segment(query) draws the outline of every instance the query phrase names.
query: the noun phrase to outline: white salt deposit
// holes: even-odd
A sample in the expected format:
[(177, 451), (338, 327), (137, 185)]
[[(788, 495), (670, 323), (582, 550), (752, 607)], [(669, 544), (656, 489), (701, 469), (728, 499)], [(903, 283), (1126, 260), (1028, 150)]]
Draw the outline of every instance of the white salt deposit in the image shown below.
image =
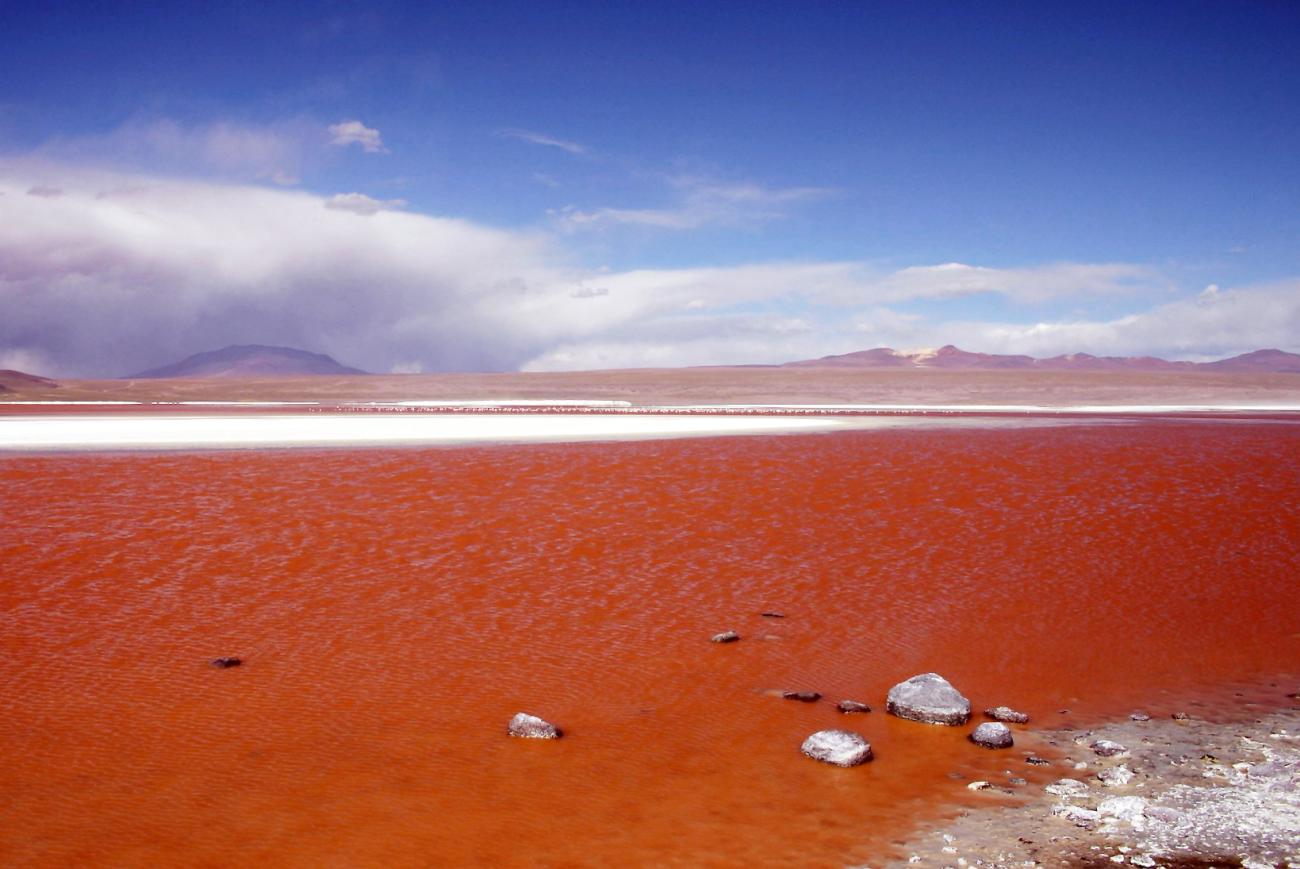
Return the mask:
[(88, 415), (0, 416), (0, 450), (217, 448), (303, 446), (429, 444), (482, 441), (566, 441), (596, 439), (682, 437), (828, 430), (842, 425), (837, 419), (764, 416), (579, 415), (549, 414), (524, 415), (256, 414), (233, 416), (127, 415), (123, 416)]

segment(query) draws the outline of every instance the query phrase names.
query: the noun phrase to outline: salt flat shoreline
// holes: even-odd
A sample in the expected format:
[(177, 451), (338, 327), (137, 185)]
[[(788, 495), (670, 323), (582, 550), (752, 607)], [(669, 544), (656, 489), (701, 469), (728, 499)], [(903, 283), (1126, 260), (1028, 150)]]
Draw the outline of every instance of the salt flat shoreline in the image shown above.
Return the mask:
[(143, 404), (133, 406), (128, 414), (120, 404), (66, 402), (8, 403), (0, 414), (0, 450), (15, 451), (431, 445), (473, 443), (558, 442), (803, 433), (913, 427), (1054, 425), (1113, 419), (1178, 418), (1300, 420), (1300, 405), (1145, 405), (1048, 407), (1035, 405), (816, 405), (628, 406), (492, 402), (470, 403), (415, 402), (354, 405), (283, 405), (261, 402)]
[[(11, 412), (22, 405), (9, 404), (10, 414), (0, 417), (0, 450), (228, 448), (605, 440), (819, 432), (949, 424), (970, 425), (1043, 424), (1043, 417), (1147, 416), (1170, 415), (1289, 415), (1300, 410), (1289, 406), (1188, 405), (1084, 406), (1065, 408), (997, 405), (825, 406), (625, 407), (511, 403), (362, 405), (345, 408), (308, 406), (285, 414), (276, 404), (235, 403), (203, 406), (207, 412), (175, 413), (175, 409), (200, 410), (185, 403), (146, 406), (136, 413), (119, 415), (66, 413), (82, 405), (67, 402), (57, 405), (62, 412), (27, 415)], [(234, 415), (212, 413), (220, 409), (259, 411)]]
[[(927, 824), (898, 845), (897, 856), (884, 866), (1097, 867), (1118, 865), (1177, 867), (1243, 866), (1251, 869), (1300, 866), (1300, 707), (1297, 694), (1279, 684), (1273, 693), (1291, 708), (1269, 709), (1258, 703), (1207, 715), (1155, 710), (1082, 728), (1054, 728), (1036, 732), (1032, 723), (1016, 736), (1018, 750), (1008, 751), (1006, 774), (989, 781), (955, 781), (953, 787), (967, 789), (976, 801), (951, 818)], [(1025, 765), (1025, 757), (1035, 757), (1039, 767)]]

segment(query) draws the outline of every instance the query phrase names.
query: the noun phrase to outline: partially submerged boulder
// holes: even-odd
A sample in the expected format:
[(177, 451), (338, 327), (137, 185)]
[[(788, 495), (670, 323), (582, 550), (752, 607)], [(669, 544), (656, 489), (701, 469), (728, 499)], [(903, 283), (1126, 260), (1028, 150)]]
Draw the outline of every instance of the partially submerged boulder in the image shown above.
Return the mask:
[(923, 673), (896, 685), (888, 692), (886, 711), (901, 718), (939, 725), (958, 726), (967, 723), (970, 717), (971, 707), (969, 700), (958, 692), (946, 679), (935, 673)]
[(981, 724), (970, 734), (969, 739), (976, 744), (984, 748), (995, 749), (1009, 748), (1014, 744), (1010, 729), (1004, 724), (997, 722), (987, 722)]
[(225, 669), (242, 666), (242, 659), (235, 656), (224, 656), (212, 660), (211, 664), (214, 668)]
[(508, 734), (513, 737), (535, 739), (558, 739), (563, 733), (554, 725), (539, 717), (520, 712), (511, 719), (508, 726)]
[(1020, 712), (1004, 705), (984, 710), (984, 715), (996, 721), (1010, 723), (1023, 724), (1028, 723), (1029, 717), (1026, 713)]
[(871, 707), (867, 704), (845, 698), (837, 703), (837, 708), (839, 712), (847, 714), (862, 713), (868, 713), (872, 711)]
[(816, 731), (806, 739), (801, 747), (802, 753), (815, 760), (842, 767), (850, 767), (862, 764), (872, 760), (872, 751), (869, 743), (860, 735), (849, 731), (834, 729)]
[(721, 644), (737, 642), (741, 637), (734, 631), (729, 631), (731, 630), (716, 634), (711, 637), (711, 642)]
[(800, 701), (801, 702), (815, 702), (820, 699), (822, 695), (818, 692), (812, 691), (785, 691), (781, 693), (784, 699)]

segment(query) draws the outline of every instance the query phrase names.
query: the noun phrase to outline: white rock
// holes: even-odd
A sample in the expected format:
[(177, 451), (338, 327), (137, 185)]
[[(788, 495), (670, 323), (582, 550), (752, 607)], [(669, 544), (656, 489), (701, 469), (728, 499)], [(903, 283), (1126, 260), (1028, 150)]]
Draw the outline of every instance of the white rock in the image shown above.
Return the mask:
[(1061, 779), (1056, 782), (1045, 787), (1046, 792), (1054, 795), (1066, 797), (1082, 796), (1088, 793), (1088, 787), (1086, 783), (1073, 779)]
[(1097, 810), (1101, 816), (1114, 818), (1132, 823), (1136, 820), (1141, 819), (1148, 802), (1146, 798), (1135, 796), (1121, 796), (1104, 799), (1098, 806)]
[(508, 724), (508, 734), (513, 737), (536, 739), (558, 739), (561, 735), (561, 731), (554, 725), (539, 717), (522, 712), (515, 715)]
[(969, 721), (971, 708), (969, 700), (962, 695), (943, 677), (934, 673), (923, 673), (897, 684), (888, 692), (886, 709), (888, 713), (907, 719), (933, 724), (960, 726)]
[(1101, 739), (1092, 743), (1091, 747), (1095, 754), (1102, 757), (1111, 757), (1127, 753), (1127, 748), (1123, 745), (1114, 741), (1105, 739)]
[(858, 734), (842, 730), (830, 729), (815, 732), (808, 737), (801, 746), (802, 753), (813, 759), (842, 767), (850, 767), (865, 763), (872, 759), (872, 751), (868, 742)]
[(1061, 804), (1052, 807), (1051, 813), (1077, 824), (1086, 824), (1098, 822), (1101, 816), (1097, 811), (1075, 806)]
[(977, 780), (969, 783), (966, 787), (970, 790), (975, 791), (989, 789), (993, 786), (987, 781), (983, 780)]
[(1116, 767), (1102, 770), (1097, 773), (1097, 777), (1106, 787), (1122, 787), (1128, 784), (1134, 778), (1134, 773), (1128, 769), (1126, 765), (1122, 764)]
[(970, 735), (969, 739), (976, 744), (989, 749), (999, 749), (1011, 747), (1013, 743), (1011, 731), (1005, 724), (992, 722), (981, 723)]

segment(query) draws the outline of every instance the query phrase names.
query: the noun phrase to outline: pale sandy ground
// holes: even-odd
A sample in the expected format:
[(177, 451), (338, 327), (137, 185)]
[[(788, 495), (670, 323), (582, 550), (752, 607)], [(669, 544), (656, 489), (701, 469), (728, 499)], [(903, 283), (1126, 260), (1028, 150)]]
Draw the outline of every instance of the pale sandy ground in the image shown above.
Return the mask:
[[(1187, 869), (1213, 867), (1300, 867), (1300, 705), (1270, 712), (1240, 708), (1175, 720), (1169, 713), (1150, 710), (1150, 721), (1120, 720), (1085, 730), (1036, 730), (1032, 721), (1006, 754), (1007, 770), (984, 789), (969, 791), (974, 782), (953, 781), (978, 802), (955, 817), (925, 827), (899, 846), (901, 858), (871, 865), (942, 867), (1067, 867), (1154, 866)], [(1116, 756), (1100, 757), (1091, 746), (1104, 738), (1127, 749)], [(1029, 766), (1024, 761), (1029, 753), (1051, 760), (1048, 766)]]
[(5, 394), (3, 399), (182, 400), (443, 401), (522, 399), (627, 401), (639, 405), (784, 404), (913, 404), (1113, 405), (1300, 404), (1300, 374), (1263, 374), (963, 371), (743, 368), (650, 369), (590, 372), (303, 377), (246, 379), (65, 381), (58, 389), (23, 390)]

